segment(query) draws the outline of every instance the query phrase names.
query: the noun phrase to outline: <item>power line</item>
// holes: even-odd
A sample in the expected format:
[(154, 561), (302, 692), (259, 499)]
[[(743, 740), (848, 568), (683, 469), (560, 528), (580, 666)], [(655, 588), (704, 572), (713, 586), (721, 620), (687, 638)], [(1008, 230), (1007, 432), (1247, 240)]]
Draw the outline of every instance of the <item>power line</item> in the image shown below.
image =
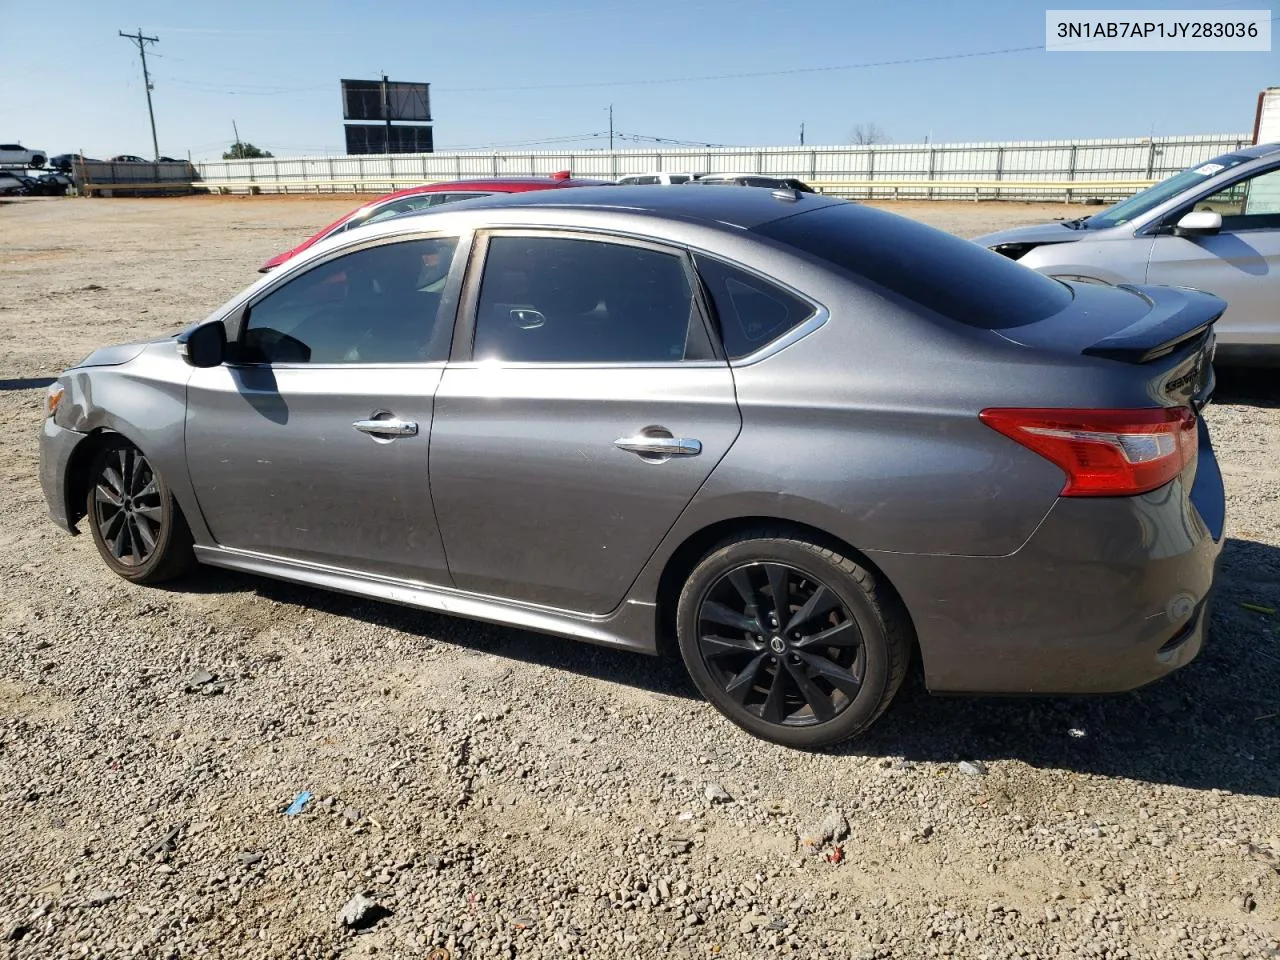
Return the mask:
[(158, 43), (158, 37), (145, 37), (139, 27), (137, 34), (127, 34), (122, 31), (118, 31), (120, 36), (130, 40), (137, 46), (140, 55), (153, 144), (153, 156), (158, 162), (159, 154), (151, 95), (152, 85), (148, 71), (146, 59), (146, 44), (153, 44)]
[[(538, 91), (548, 90), (603, 88), (688, 83), (727, 80), (735, 80), (860, 70), (881, 67), (932, 63), (1039, 51), (1045, 52), (1045, 44), (1039, 44), (969, 52), (866, 62), (851, 64), (690, 76), (610, 81), (486, 87), (436, 88), (437, 92), (460, 93), (504, 92), (522, 90)], [(1096, 42), (1096, 40), (1082, 40), (1081, 44)], [(1280, 20), (1279, 16), (1270, 18), (1272, 23)]]
[(856, 70), (878, 67), (936, 62), (1044, 50), (1043, 43), (1031, 46), (1013, 47), (994, 50), (839, 65), (705, 75), (580, 83), (460, 88), (437, 88), (442, 92), (496, 92), (518, 90), (535, 90), (568, 89), (670, 84), (780, 76)]

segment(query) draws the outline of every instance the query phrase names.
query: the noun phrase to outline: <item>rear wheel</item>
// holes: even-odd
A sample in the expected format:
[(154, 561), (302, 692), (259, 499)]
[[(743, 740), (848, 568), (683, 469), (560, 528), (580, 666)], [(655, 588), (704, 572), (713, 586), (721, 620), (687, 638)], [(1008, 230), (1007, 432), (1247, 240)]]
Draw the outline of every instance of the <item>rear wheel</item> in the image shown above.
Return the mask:
[(121, 577), (142, 584), (158, 583), (185, 573), (194, 563), (191, 534), (179, 508), (163, 479), (140, 449), (122, 438), (114, 437), (103, 444), (93, 457), (87, 495), (86, 514), (95, 544), (107, 565)]
[(742, 535), (715, 548), (692, 571), (681, 593), (676, 618), (681, 655), (698, 689), (729, 719), (758, 737), (788, 746), (810, 748), (832, 745), (863, 732), (887, 707), (906, 674), (911, 647), (908, 619), (869, 571), (837, 552), (781, 531), (761, 530)]

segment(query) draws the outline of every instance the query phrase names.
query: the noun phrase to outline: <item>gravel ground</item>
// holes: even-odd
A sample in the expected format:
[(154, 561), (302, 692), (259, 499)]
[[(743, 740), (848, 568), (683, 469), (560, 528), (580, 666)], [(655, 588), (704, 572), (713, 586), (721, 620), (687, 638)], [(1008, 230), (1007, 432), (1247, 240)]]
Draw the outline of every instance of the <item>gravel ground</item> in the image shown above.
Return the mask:
[[(106, 573), (88, 537), (67, 538), (48, 523), (36, 477), (42, 388), (35, 384), (102, 344), (156, 334), (198, 318), (253, 278), (256, 265), (352, 206), (352, 201), (255, 198), (24, 201), (0, 206), (5, 238), (0, 254), (0, 443), (8, 454), (0, 503), (0, 952), (9, 957), (512, 957), (1177, 958), (1280, 957), (1280, 616), (1242, 607), (1280, 608), (1280, 394), (1274, 374), (1224, 379), (1209, 415), (1228, 488), (1228, 543), (1210, 643), (1197, 662), (1164, 682), (1126, 696), (1092, 699), (931, 699), (914, 679), (868, 737), (831, 753), (801, 754), (748, 739), (697, 698), (679, 665), (208, 569), (169, 590), (132, 587)], [(934, 203), (892, 208), (966, 235), (1065, 213), (1060, 206)], [(303, 790), (314, 796), (297, 814), (284, 811)]]

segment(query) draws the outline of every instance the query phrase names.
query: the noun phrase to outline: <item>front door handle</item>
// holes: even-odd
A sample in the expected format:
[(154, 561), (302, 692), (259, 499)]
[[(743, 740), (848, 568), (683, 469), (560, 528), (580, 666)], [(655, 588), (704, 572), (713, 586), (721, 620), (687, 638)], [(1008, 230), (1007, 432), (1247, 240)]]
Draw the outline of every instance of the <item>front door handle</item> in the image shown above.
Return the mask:
[(696, 439), (667, 436), (641, 434), (636, 436), (620, 438), (614, 441), (614, 445), (620, 449), (650, 457), (693, 456), (699, 455), (702, 450), (702, 443)]
[(403, 420), (398, 418), (390, 417), (383, 419), (366, 419), (353, 422), (352, 427), (358, 431), (376, 436), (387, 437), (416, 436), (418, 432), (418, 422)]

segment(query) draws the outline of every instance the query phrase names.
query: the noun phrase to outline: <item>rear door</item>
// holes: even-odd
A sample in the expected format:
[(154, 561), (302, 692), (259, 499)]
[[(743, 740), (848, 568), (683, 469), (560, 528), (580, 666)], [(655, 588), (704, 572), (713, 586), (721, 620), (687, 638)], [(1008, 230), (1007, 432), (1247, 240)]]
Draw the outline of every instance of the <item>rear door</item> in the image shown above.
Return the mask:
[(1220, 343), (1243, 346), (1280, 345), (1280, 163), (1199, 200), (1165, 219), (1169, 226), (1191, 210), (1214, 210), (1223, 216), (1222, 232), (1211, 236), (1179, 237), (1168, 234), (1155, 237), (1147, 273), (1147, 283), (1189, 286), (1215, 294), (1228, 302), (1228, 309), (1215, 328)]
[(600, 614), (615, 609), (658, 544), (734, 441), (741, 425), (728, 363), (712, 344), (686, 253), (643, 242), (599, 235), (533, 231), (494, 231), (478, 241), (453, 355), (437, 391), (431, 446), (431, 486), (451, 575), (459, 588), (552, 607)]

